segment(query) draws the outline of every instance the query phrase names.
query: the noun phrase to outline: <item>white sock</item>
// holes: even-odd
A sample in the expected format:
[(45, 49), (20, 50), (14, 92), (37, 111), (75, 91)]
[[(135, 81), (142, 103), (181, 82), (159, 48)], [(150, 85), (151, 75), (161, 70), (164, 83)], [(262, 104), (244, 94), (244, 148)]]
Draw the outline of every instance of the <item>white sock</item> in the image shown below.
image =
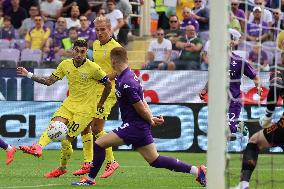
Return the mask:
[(12, 146), (8, 145), (7, 149), (5, 150), (8, 151), (12, 149)]
[(198, 175), (198, 168), (196, 166), (192, 166), (190, 172), (190, 174), (194, 175), (196, 178)]
[(87, 179), (92, 181), (96, 180), (95, 179), (88, 176), (87, 175)]
[(244, 189), (249, 187), (249, 182), (245, 181), (241, 181), (240, 183), (241, 189)]

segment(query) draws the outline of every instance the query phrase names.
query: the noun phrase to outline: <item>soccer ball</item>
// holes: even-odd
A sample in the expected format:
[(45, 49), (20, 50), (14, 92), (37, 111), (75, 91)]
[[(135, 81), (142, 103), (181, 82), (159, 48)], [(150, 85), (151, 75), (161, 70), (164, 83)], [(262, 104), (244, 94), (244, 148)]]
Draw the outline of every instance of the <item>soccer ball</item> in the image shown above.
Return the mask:
[(67, 126), (63, 123), (59, 121), (56, 121), (54, 122), (48, 126), (47, 133), (48, 136), (52, 141), (57, 142), (62, 140), (66, 138), (68, 131), (68, 130)]

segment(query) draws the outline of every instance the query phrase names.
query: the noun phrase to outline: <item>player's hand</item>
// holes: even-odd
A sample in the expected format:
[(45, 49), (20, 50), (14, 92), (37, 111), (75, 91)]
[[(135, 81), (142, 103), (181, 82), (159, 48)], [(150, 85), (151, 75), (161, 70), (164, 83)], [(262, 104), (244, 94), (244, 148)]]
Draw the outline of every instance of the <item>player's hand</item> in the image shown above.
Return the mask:
[(152, 120), (154, 124), (151, 126), (156, 126), (160, 125), (164, 123), (164, 119), (162, 115), (155, 117), (152, 118)]
[(201, 100), (205, 100), (205, 96), (206, 96), (208, 91), (206, 89), (202, 89), (199, 94), (199, 96)]
[(26, 77), (28, 73), (28, 71), (23, 67), (17, 67), (16, 71), (19, 76), (23, 76)]
[(262, 87), (256, 87), (257, 89), (257, 93), (260, 97), (263, 93), (263, 91)]

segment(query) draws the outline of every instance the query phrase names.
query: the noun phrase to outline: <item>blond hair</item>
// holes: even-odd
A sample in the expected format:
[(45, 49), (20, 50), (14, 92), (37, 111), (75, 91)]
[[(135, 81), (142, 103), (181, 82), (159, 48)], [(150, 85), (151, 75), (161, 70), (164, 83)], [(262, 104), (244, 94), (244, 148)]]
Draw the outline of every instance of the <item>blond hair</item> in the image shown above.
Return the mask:
[(95, 26), (98, 22), (99, 23), (105, 22), (108, 27), (111, 27), (111, 23), (110, 19), (106, 17), (101, 15), (102, 16), (100, 16), (94, 19), (96, 20), (93, 21), (94, 23)]

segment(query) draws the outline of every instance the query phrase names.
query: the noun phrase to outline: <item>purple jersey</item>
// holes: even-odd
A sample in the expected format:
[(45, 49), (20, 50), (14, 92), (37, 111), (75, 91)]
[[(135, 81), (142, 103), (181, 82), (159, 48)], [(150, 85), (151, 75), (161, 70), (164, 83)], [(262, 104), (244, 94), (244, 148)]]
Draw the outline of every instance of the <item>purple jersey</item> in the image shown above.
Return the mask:
[(234, 12), (233, 13), (235, 17), (237, 17), (238, 20), (243, 20), (244, 21), (246, 19), (244, 11), (242, 9), (238, 9)]
[(247, 27), (247, 31), (248, 35), (256, 37), (258, 37), (268, 32), (269, 31), (268, 28), (268, 24), (265, 22), (260, 23), (262, 24), (257, 24), (253, 22), (252, 23), (248, 23)]
[(240, 98), (240, 94), (241, 94), (240, 90), (241, 80), (243, 74), (251, 79), (255, 78), (256, 74), (256, 72), (254, 68), (245, 60), (239, 56), (233, 53), (232, 53), (230, 61), (230, 68), (229, 72), (230, 80), (230, 84), (229, 89), (230, 87), (230, 92), (229, 97), (235, 99), (236, 99)]
[[(259, 59), (259, 54), (254, 52), (255, 51), (250, 51), (249, 53), (249, 57), (248, 59), (255, 63), (257, 63)], [(260, 56), (260, 64), (263, 65), (264, 61), (268, 60), (268, 57), (266, 52), (262, 50), (261, 49)]]
[(136, 76), (130, 69), (131, 68), (126, 68), (116, 79), (116, 94), (121, 113), (121, 116), (123, 123), (129, 122), (128, 123), (138, 122), (136, 121), (141, 122), (141, 121), (146, 122), (136, 111), (133, 106), (133, 104), (140, 101), (141, 100), (142, 102), (144, 98), (143, 94), (143, 90), (139, 80)]
[(81, 27), (78, 31), (78, 35), (79, 37), (84, 39), (86, 40), (90, 40), (95, 41), (96, 39), (96, 33), (94, 29), (89, 27), (86, 31), (83, 31)]
[(133, 106), (133, 104), (143, 100), (144, 99), (142, 85), (141, 87), (140, 82), (134, 73), (127, 67), (116, 79), (116, 93), (123, 123), (121, 126), (112, 131), (117, 134), (122, 140), (123, 138), (124, 143), (128, 145), (132, 144), (135, 149), (139, 147), (148, 145), (154, 142), (151, 132), (151, 128), (150, 124), (146, 121), (138, 114)]
[(7, 30), (4, 28), (1, 29), (1, 39), (4, 39), (11, 40), (16, 38), (15, 31), (16, 30), (12, 27), (11, 27)]
[(61, 32), (55, 29), (52, 33), (50, 37), (53, 41), (53, 46), (56, 47), (62, 47), (62, 39), (66, 38), (67, 36), (68, 38), (68, 30), (66, 29)]
[(198, 21), (192, 18), (188, 18), (190, 19), (184, 19), (182, 22), (180, 29), (185, 30), (186, 28), (186, 26), (191, 25), (193, 25), (197, 33), (199, 30), (199, 25)]

